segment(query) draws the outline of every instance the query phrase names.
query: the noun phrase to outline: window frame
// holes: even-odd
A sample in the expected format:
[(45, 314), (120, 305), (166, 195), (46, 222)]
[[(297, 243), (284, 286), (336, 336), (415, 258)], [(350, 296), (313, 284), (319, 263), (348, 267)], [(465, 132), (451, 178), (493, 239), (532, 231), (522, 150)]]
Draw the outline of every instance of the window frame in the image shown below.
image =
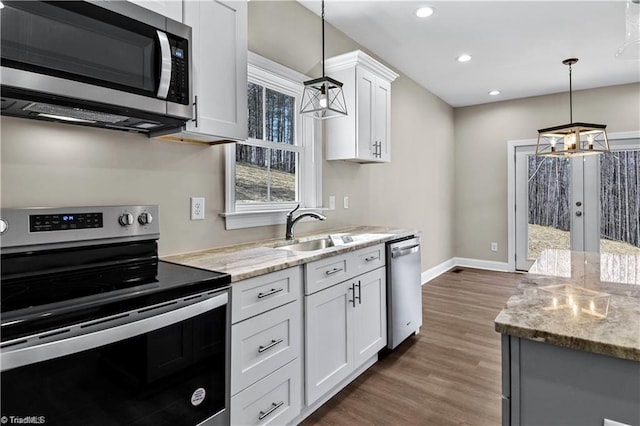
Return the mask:
[[(299, 201), (293, 202), (235, 203), (235, 166), (236, 144), (228, 144), (225, 149), (225, 212), (220, 215), (225, 218), (226, 230), (282, 224), (286, 222), (286, 213), (294, 208), (300, 202), (301, 211), (322, 209), (322, 151), (321, 147), (322, 127), (313, 117), (303, 116), (298, 113), (306, 76), (252, 52), (248, 52), (248, 83), (253, 83), (294, 97), (296, 116), (294, 124), (294, 130), (299, 152), (297, 165), (298, 177), (296, 184)], [(242, 143), (249, 145), (273, 148), (273, 143), (251, 139)], [(277, 144), (283, 147), (289, 147), (293, 145)]]

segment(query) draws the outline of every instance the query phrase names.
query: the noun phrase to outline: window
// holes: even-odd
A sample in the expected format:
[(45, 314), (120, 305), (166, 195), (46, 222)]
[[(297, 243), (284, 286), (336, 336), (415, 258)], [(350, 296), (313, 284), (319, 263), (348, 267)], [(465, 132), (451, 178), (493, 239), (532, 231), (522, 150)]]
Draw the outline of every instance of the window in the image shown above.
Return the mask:
[(312, 118), (298, 115), (299, 104), (306, 76), (250, 52), (248, 70), (248, 140), (228, 145), (226, 153), (226, 211), (223, 215), (226, 220), (226, 229), (233, 229), (284, 223), (286, 212), (292, 209), (299, 203), (304, 208), (318, 208), (321, 204), (321, 155), (319, 139), (319, 127)]

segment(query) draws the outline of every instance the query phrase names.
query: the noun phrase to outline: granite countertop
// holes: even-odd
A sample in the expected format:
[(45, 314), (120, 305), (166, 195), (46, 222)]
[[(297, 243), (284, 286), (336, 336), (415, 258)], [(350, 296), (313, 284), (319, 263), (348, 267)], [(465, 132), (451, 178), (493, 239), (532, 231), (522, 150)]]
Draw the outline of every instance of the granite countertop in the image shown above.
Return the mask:
[[(293, 241), (287, 241), (282, 238), (211, 249), (164, 257), (163, 260), (190, 266), (227, 273), (231, 274), (231, 281), (234, 282), (280, 270), (328, 257), (404, 237), (420, 234), (415, 230), (385, 227), (362, 226), (329, 231), (297, 238)], [(353, 237), (353, 242), (341, 245), (313, 251), (292, 251), (281, 247), (294, 242), (302, 242), (326, 237), (330, 235), (348, 235)]]
[(495, 319), (495, 330), (501, 333), (571, 348), (640, 362), (640, 255), (625, 255), (576, 252), (565, 250), (545, 250), (535, 263), (517, 288), (516, 293), (508, 300), (507, 305)]

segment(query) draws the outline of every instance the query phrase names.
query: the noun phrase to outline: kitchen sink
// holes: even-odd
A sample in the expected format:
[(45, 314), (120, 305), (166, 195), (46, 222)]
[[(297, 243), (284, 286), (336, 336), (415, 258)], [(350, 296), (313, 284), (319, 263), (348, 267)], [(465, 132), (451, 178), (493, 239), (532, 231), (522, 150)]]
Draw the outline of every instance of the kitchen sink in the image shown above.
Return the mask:
[(292, 251), (313, 251), (325, 249), (334, 246), (333, 242), (328, 238), (320, 238), (322, 239), (317, 239), (295, 243), (278, 247), (278, 248), (287, 250)]

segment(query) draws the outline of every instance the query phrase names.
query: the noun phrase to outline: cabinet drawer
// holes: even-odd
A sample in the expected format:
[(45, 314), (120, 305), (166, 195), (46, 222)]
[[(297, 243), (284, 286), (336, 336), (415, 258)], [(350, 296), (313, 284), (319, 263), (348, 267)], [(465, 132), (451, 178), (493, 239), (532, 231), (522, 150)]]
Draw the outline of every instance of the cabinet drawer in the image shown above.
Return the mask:
[(350, 272), (351, 263), (349, 259), (352, 253), (347, 253), (330, 257), (306, 264), (305, 267), (305, 294), (311, 294), (348, 279), (354, 275)]
[(233, 395), (266, 376), (299, 356), (301, 351), (301, 304), (299, 300), (234, 325), (231, 331), (231, 394)]
[(294, 267), (234, 283), (231, 287), (232, 323), (236, 323), (243, 320), (298, 299), (301, 291), (302, 281), (302, 271), (301, 267)]
[(301, 369), (299, 359), (296, 359), (238, 394), (231, 398), (230, 409), (230, 421), (232, 425), (285, 425), (299, 415), (301, 408)]
[(353, 276), (362, 274), (378, 268), (385, 265), (385, 244), (380, 244), (374, 246), (368, 247), (355, 251), (351, 259), (353, 263), (351, 270), (355, 275)]

